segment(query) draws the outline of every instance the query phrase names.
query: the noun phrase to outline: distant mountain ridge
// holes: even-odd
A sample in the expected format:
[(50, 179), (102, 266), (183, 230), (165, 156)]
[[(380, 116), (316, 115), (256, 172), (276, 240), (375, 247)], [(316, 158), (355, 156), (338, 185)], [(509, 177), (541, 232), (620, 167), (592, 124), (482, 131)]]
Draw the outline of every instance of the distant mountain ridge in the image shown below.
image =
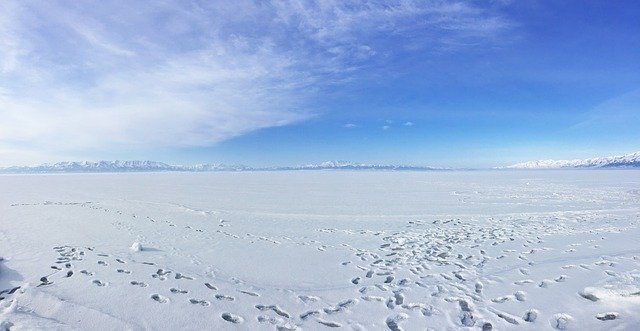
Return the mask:
[(298, 170), (392, 170), (396, 171), (411, 170), (417, 171), (440, 170), (447, 170), (444, 168), (440, 168), (421, 166), (364, 164), (336, 161), (328, 161), (318, 164), (310, 164), (297, 166), (283, 167), (251, 167), (243, 165), (203, 164), (189, 166), (177, 165), (172, 165), (160, 162), (152, 161), (118, 161), (105, 161), (91, 162), (87, 161), (75, 162), (61, 162), (49, 164), (50, 163), (34, 166), (17, 166), (0, 168), (0, 173), (78, 173), (101, 172), (201, 172), (224, 171), (275, 171)]
[[(327, 161), (322, 163), (293, 166), (263, 167), (252, 167), (244, 165), (229, 165), (212, 163), (193, 165), (171, 165), (163, 162), (134, 160), (130, 161), (117, 161), (82, 161), (47, 163), (35, 166), (16, 166), (0, 168), (0, 173), (9, 174), (34, 173), (98, 173), (121, 172), (204, 172), (227, 171), (281, 171), (304, 170), (374, 170), (397, 171), (425, 171), (452, 170), (452, 168), (443, 168), (424, 166), (377, 164), (369, 164), (338, 161)], [(570, 160), (539, 160), (520, 163), (504, 167), (499, 167), (494, 169), (530, 169), (613, 168), (640, 168), (640, 152), (617, 156)]]
[(616, 156), (569, 160), (539, 160), (520, 163), (505, 167), (503, 168), (512, 169), (553, 169), (576, 168), (640, 168), (640, 152), (637, 152), (628, 154)]

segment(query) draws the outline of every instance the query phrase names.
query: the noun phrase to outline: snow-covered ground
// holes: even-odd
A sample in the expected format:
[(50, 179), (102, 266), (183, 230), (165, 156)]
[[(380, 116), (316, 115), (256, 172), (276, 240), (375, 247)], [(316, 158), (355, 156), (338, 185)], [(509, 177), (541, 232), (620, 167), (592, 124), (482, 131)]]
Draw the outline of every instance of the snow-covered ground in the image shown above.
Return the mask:
[(289, 172), (0, 175), (0, 330), (11, 329), (161, 329), (318, 330), (334, 328), (361, 330), (498, 329), (640, 330), (640, 171), (565, 171), (383, 172)]

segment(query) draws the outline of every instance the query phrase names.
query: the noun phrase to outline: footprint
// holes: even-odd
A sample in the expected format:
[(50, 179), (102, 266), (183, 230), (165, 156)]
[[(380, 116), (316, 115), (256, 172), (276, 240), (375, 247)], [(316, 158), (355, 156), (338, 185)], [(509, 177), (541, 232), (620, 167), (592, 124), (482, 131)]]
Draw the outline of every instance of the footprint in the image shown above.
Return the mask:
[(158, 294), (153, 294), (152, 296), (151, 294), (151, 299), (155, 300), (156, 302), (163, 303), (168, 303), (170, 302), (169, 298), (163, 296)]
[(175, 279), (184, 279), (193, 280), (195, 279), (189, 276), (184, 275), (180, 273), (176, 273), (175, 275)]
[(96, 262), (99, 263), (97, 264), (104, 266), (109, 266), (107, 265), (109, 264), (104, 261), (100, 261), (102, 260)]
[(341, 327), (343, 326), (339, 323), (331, 321), (327, 321), (322, 319), (317, 319), (317, 322), (325, 326), (334, 328)]
[(242, 323), (244, 320), (243, 318), (237, 315), (230, 313), (223, 313), (221, 316), (223, 320), (236, 324)]
[(273, 311), (277, 314), (281, 316), (286, 318), (290, 318), (290, 314), (282, 310), (279, 306), (275, 305), (263, 305), (259, 304), (254, 307), (261, 311), (271, 310)]
[(190, 300), (189, 298), (189, 302), (193, 304), (198, 304), (202, 306), (208, 306), (211, 304), (208, 301), (204, 300), (200, 300), (191, 298)]
[(157, 275), (162, 276), (166, 275), (171, 273), (173, 271), (161, 269), (158, 269), (156, 272)]
[(41, 284), (38, 285), (38, 287), (53, 284), (53, 282), (48, 280), (49, 279), (45, 276), (44, 276), (40, 278)]
[(313, 296), (302, 295), (298, 297), (305, 303), (316, 302), (320, 300), (320, 298)]
[(550, 322), (551, 326), (557, 329), (563, 330), (567, 328), (573, 319), (570, 315), (563, 313), (558, 313), (553, 316)]
[(542, 288), (546, 288), (553, 283), (551, 280), (547, 279), (543, 279), (539, 284), (538, 286)]
[(522, 302), (526, 301), (526, 293), (523, 291), (518, 291), (514, 293), (515, 299)]
[(404, 295), (398, 291), (395, 291), (394, 293), (395, 303), (398, 305), (402, 305), (404, 303), (404, 299), (405, 299)]
[(149, 285), (143, 282), (135, 281), (131, 281), (130, 284), (136, 286), (142, 287), (146, 287)]
[(131, 274), (131, 271), (123, 269), (118, 269), (116, 270), (118, 273)]
[(475, 292), (479, 294), (481, 294), (483, 289), (483, 283), (482, 283), (478, 281), (477, 283), (476, 281), (475, 288)]
[(300, 319), (305, 320), (311, 316), (318, 316), (322, 313), (318, 310), (310, 310), (312, 311), (308, 311), (300, 315)]
[(73, 276), (74, 272), (70, 270), (70, 271), (67, 272), (65, 278), (69, 278)]
[(515, 281), (514, 284), (519, 285), (529, 284), (534, 282), (533, 280), (529, 279), (522, 279), (524, 280)]
[(597, 297), (597, 296), (586, 289), (578, 293), (580, 296), (588, 300), (595, 302), (599, 300), (600, 298)]
[(126, 263), (126, 262), (118, 258), (114, 259), (118, 262), (123, 264)]
[(376, 301), (380, 302), (384, 301), (384, 298), (379, 296), (363, 296), (362, 299), (366, 301)]
[(385, 322), (389, 329), (393, 331), (400, 331), (404, 330), (400, 327), (400, 323), (408, 319), (408, 315), (404, 313), (399, 314), (392, 317), (388, 317)]
[(170, 291), (170, 292), (174, 293), (185, 294), (189, 292), (187, 290), (183, 290), (175, 288), (171, 288)]
[(607, 313), (601, 313), (596, 315), (596, 319), (603, 321), (613, 320), (618, 318), (619, 314), (616, 312), (609, 312)]
[(518, 325), (519, 323), (516, 317), (505, 312), (494, 309), (493, 310), (490, 306), (488, 309), (499, 317), (511, 324)]
[(88, 276), (92, 276), (95, 274), (92, 272), (90, 272), (86, 270), (81, 270), (80, 273), (81, 273)]
[(205, 283), (204, 285), (208, 288), (212, 290), (218, 290), (218, 288), (209, 283)]
[(502, 297), (498, 297), (490, 300), (493, 302), (498, 303), (503, 303), (510, 300), (511, 299), (510, 296), (500, 296)]
[(99, 280), (93, 280), (92, 283), (97, 286), (102, 287), (109, 285), (105, 282), (103, 282)]
[(157, 274), (152, 274), (152, 276), (151, 274), (152, 278), (161, 280), (162, 281), (166, 280), (166, 277), (160, 276)]
[(234, 301), (235, 299), (235, 298), (230, 296), (219, 294), (217, 294), (216, 293), (215, 298), (219, 300)]
[(257, 316), (257, 320), (259, 323), (276, 325), (279, 324), (283, 323), (283, 320), (279, 318), (266, 316), (260, 315), (261, 316)]
[(242, 290), (238, 290), (238, 292), (249, 295), (255, 297), (259, 297), (260, 295), (258, 293), (247, 291)]
[(554, 279), (557, 282), (563, 282), (567, 280), (568, 278), (569, 277), (565, 275), (561, 275)]
[(22, 287), (20, 286), (18, 286), (13, 288), (0, 291), (0, 295), (5, 294), (5, 293), (10, 295), (14, 293), (19, 289)]
[(326, 308), (324, 309), (325, 313), (330, 314), (341, 312), (357, 303), (357, 299), (349, 299), (339, 303), (337, 306), (333, 307)]
[(526, 311), (523, 317), (523, 320), (527, 322), (534, 322), (537, 318), (539, 314), (539, 311), (535, 309), (531, 309), (527, 311)]

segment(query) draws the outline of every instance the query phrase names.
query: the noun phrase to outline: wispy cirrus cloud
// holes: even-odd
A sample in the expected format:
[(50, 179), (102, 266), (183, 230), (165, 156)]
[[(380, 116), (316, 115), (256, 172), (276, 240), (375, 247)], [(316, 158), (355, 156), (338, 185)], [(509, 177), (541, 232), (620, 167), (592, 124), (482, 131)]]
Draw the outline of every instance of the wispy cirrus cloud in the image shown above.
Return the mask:
[(18, 159), (17, 154), (48, 158), (52, 155), (95, 155), (87, 151), (128, 146), (139, 148), (175, 146), (206, 146), (259, 129), (290, 124), (318, 115), (310, 101), (330, 85), (343, 83), (356, 76), (371, 63), (390, 61), (399, 44), (411, 52), (421, 48), (451, 47), (451, 41), (486, 40), (494, 38), (508, 27), (509, 22), (493, 12), (464, 2), (448, 3), (437, 1), (311, 1), (165, 2), (49, 2), (8, 0), (0, 4), (0, 157)]

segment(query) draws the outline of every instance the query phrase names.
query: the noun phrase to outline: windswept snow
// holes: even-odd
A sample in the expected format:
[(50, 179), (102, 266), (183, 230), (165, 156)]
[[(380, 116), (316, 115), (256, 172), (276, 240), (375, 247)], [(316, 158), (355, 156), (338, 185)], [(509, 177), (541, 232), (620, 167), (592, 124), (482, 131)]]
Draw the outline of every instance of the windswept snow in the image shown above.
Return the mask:
[(628, 170), (605, 171), (341, 172), (145, 173), (107, 174), (0, 175), (0, 310), (0, 329), (120, 329), (321, 330), (325, 329), (370, 330), (435, 330), (468, 328), (472, 330), (522, 329), (527, 330), (637, 330), (640, 326), (640, 193), (640, 172)]

